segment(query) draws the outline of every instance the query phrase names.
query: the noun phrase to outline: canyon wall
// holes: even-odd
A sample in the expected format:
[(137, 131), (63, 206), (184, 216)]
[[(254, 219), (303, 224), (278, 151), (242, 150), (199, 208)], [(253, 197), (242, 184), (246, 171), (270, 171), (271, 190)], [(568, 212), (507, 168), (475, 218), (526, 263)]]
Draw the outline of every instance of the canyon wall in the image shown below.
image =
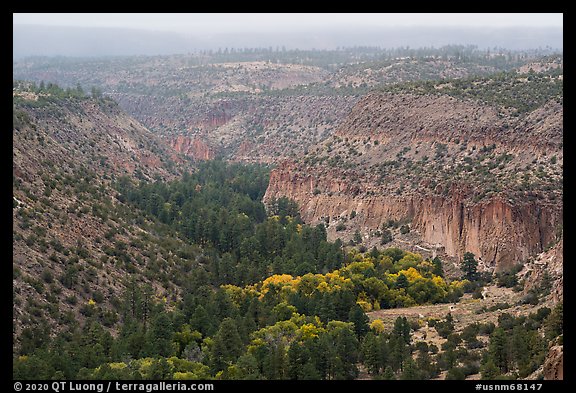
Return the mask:
[(202, 160), (204, 161), (214, 159), (216, 154), (214, 149), (210, 146), (201, 138), (194, 136), (178, 135), (169, 139), (169, 145), (177, 152), (190, 157), (195, 160)]
[(299, 203), (303, 220), (313, 224), (323, 221), (329, 216), (332, 223), (335, 218), (348, 216), (352, 211), (356, 212), (356, 222), (362, 230), (376, 230), (390, 219), (401, 222), (409, 222), (412, 229), (416, 230), (427, 243), (444, 247), (448, 255), (460, 257), (467, 251), (472, 252), (483, 261), (486, 266), (501, 270), (523, 262), (531, 255), (541, 252), (547, 245), (555, 240), (555, 229), (562, 221), (562, 212), (550, 206), (541, 206), (534, 202), (514, 204), (500, 198), (489, 199), (476, 204), (469, 203), (456, 189), (449, 197), (429, 196), (417, 194), (405, 195), (368, 195), (358, 192), (357, 187), (343, 180), (318, 179), (310, 175), (300, 175), (288, 162), (272, 171), (269, 186), (264, 199), (265, 203), (284, 196), (295, 200)]
[[(300, 206), (302, 218), (310, 224), (328, 223), (328, 236), (338, 237), (334, 227), (336, 223), (344, 223), (353, 230), (358, 229), (366, 233), (380, 229), (389, 219), (408, 224), (430, 246), (442, 247), (449, 256), (460, 257), (467, 251), (474, 253), (484, 266), (500, 271), (526, 261), (555, 243), (562, 234), (563, 103), (553, 100), (520, 116), (508, 113), (507, 109), (470, 100), (438, 95), (373, 93), (361, 99), (337, 127), (334, 137), (312, 149), (308, 156), (283, 162), (272, 172), (265, 202), (284, 196), (295, 200)], [(354, 220), (347, 221), (353, 211)]]

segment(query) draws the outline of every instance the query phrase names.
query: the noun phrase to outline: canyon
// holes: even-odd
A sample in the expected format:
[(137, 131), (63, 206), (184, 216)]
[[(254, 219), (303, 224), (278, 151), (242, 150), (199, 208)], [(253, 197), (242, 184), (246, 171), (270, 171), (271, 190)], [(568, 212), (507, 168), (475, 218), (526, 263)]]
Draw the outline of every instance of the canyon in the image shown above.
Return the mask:
[[(71, 354), (104, 352), (83, 338), (100, 336), (110, 355), (97, 361), (87, 355), (80, 377), (88, 368), (98, 374), (109, 362), (126, 361), (109, 343), (127, 340), (135, 359), (152, 356), (161, 337), (168, 343), (162, 357), (200, 364), (228, 314), (226, 310), (242, 304), (240, 283), (248, 289), (261, 279), (272, 281), (294, 275), (297, 283), (323, 275), (335, 277), (350, 265), (368, 278), (347, 301), (371, 320), (380, 319), (388, 333), (400, 316), (407, 316), (414, 334), (409, 350), (412, 360), (427, 342), (437, 347), (430, 353), (443, 379), (457, 368), (465, 379), (484, 377), (485, 358), (493, 353), (490, 323), (506, 326), (512, 336), (510, 320), (533, 331), (534, 351), (542, 355), (529, 364), (498, 372), (511, 378), (563, 379), (562, 311), (563, 291), (563, 79), (561, 58), (519, 58), (502, 65), (483, 55), (469, 62), (453, 57), (347, 60), (346, 64), (297, 53), (297, 64), (284, 63), (269, 53), (271, 60), (232, 61), (227, 54), (99, 59), (30, 59), (16, 66), (14, 73), (36, 81), (54, 79), (68, 88), (15, 80), (13, 93), (13, 331), (15, 364), (25, 367), (29, 357), (44, 353), (43, 345), (76, 329), (74, 340), (81, 337), (83, 351), (67, 350)], [(270, 324), (287, 323), (292, 309), (314, 318), (313, 300), (270, 308), (271, 319), (264, 324), (256, 301), (244, 303), (235, 320), (244, 345)], [(460, 263), (465, 253), (474, 253), (481, 274), (464, 281)], [(456, 330), (442, 338), (433, 324), (453, 314)], [(253, 237), (240, 237), (252, 215), (263, 221)], [(463, 338), (482, 324), (484, 330), (479, 344)], [(341, 317), (344, 324), (362, 322), (346, 310)], [(421, 254), (399, 256), (383, 275), (383, 266), (405, 250)], [(427, 284), (408, 292), (397, 272), (404, 271), (407, 285)], [(414, 301), (433, 298), (418, 295), (436, 290), (440, 300)], [(77, 84), (98, 86), (89, 97)], [(326, 299), (340, 296), (327, 290), (322, 296), (322, 316)], [(308, 262), (322, 256), (328, 263), (317, 267)], [(448, 352), (460, 358), (447, 365)], [(372, 287), (374, 275), (381, 275), (381, 283)], [(284, 255), (283, 243), (289, 244), (290, 257)], [(60, 355), (59, 340), (51, 344)], [(326, 323), (338, 322), (327, 313)]]
[[(459, 258), (466, 252), (474, 252), (486, 269), (498, 271), (506, 270), (523, 263), (559, 240), (562, 226), (561, 182), (545, 187), (547, 181), (560, 175), (562, 156), (562, 110), (559, 104), (549, 103), (519, 119), (500, 114), (495, 107), (446, 96), (383, 93), (370, 95), (362, 99), (338, 127), (333, 139), (316, 147), (315, 155), (299, 161), (291, 160), (285, 161), (272, 171), (265, 202), (285, 196), (300, 203), (302, 218), (311, 223), (329, 222), (328, 233), (333, 239), (341, 235), (336, 230), (336, 224), (355, 212), (349, 222), (369, 237), (389, 220), (407, 223), (428, 245), (441, 247), (447, 255)], [(533, 162), (543, 164), (545, 174), (531, 182), (528, 190), (518, 185), (517, 169)], [(480, 166), (487, 162), (486, 170), (466, 172), (457, 170), (467, 162)], [(414, 171), (425, 156), (428, 168), (414, 176)], [(502, 155), (506, 157), (507, 164), (498, 166), (488, 162)], [(382, 162), (389, 163), (383, 177), (376, 176)], [(487, 183), (491, 183), (495, 191), (482, 195)], [(336, 155), (344, 157), (341, 161), (329, 161)], [(547, 163), (552, 156), (556, 157), (553, 165)], [(429, 162), (431, 152), (438, 152)]]

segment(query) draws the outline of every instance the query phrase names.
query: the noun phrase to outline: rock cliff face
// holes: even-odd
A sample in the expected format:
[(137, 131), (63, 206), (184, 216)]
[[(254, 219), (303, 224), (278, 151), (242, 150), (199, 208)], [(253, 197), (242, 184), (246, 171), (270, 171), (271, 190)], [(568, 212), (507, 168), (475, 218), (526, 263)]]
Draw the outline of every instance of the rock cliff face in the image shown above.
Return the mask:
[[(347, 219), (355, 211), (353, 227), (368, 233), (378, 230), (389, 220), (407, 223), (426, 243), (442, 247), (449, 256), (460, 257), (467, 251), (473, 252), (489, 269), (504, 270), (541, 252), (556, 241), (562, 224), (562, 207), (556, 196), (561, 194), (561, 182), (538, 189), (542, 184), (536, 180), (530, 184), (525, 180), (534, 174), (524, 166), (542, 162), (542, 174), (550, 169), (550, 178), (559, 174), (558, 169), (547, 164), (554, 155), (561, 160), (562, 147), (561, 105), (551, 103), (520, 119), (511, 119), (498, 113), (497, 109), (449, 97), (375, 94), (360, 101), (338, 128), (334, 140), (318, 148), (316, 156), (306, 158), (302, 161), (286, 161), (272, 171), (265, 201), (285, 196), (300, 203), (302, 218), (308, 223), (329, 222), (328, 233), (331, 238), (340, 237), (333, 224)], [(522, 168), (528, 173), (520, 187), (522, 172)], [(507, 157), (500, 162), (498, 157)]]
[(183, 135), (179, 135), (170, 139), (170, 145), (177, 153), (183, 154), (192, 158), (195, 160), (212, 160), (215, 156), (215, 152), (213, 148), (208, 145), (205, 141), (198, 137), (192, 137)]
[[(460, 257), (467, 251), (473, 252), (488, 266), (500, 270), (508, 268), (532, 255), (542, 252), (543, 247), (553, 241), (556, 235), (554, 229), (562, 221), (561, 212), (540, 206), (534, 203), (512, 204), (500, 198), (496, 198), (471, 205), (458, 190), (448, 197), (417, 195), (396, 196), (384, 195), (360, 195), (357, 188), (348, 184), (344, 181), (331, 181), (326, 187), (321, 185), (327, 179), (316, 179), (312, 176), (301, 176), (291, 164), (286, 163), (272, 172), (268, 189), (264, 201), (285, 196), (300, 202), (302, 218), (307, 222), (314, 223), (325, 221), (326, 217), (334, 218), (348, 216), (352, 211), (356, 211), (357, 225), (364, 229), (378, 229), (390, 219), (401, 222), (409, 222), (414, 230), (418, 231), (424, 241), (432, 244), (443, 246), (448, 255)], [(313, 194), (316, 189), (331, 190), (327, 193)], [(335, 232), (328, 231), (334, 236)]]
[(563, 380), (563, 345), (561, 346), (555, 346), (551, 347), (548, 354), (544, 364), (544, 369), (543, 371), (545, 380)]
[[(551, 248), (547, 251), (539, 255), (532, 263), (527, 266), (526, 271), (527, 271), (523, 293), (528, 294), (532, 289), (537, 289), (543, 285), (551, 285), (550, 292), (550, 299), (553, 304), (563, 301), (563, 238), (559, 238), (561, 239)], [(550, 280), (551, 282), (545, 283), (544, 280)]]

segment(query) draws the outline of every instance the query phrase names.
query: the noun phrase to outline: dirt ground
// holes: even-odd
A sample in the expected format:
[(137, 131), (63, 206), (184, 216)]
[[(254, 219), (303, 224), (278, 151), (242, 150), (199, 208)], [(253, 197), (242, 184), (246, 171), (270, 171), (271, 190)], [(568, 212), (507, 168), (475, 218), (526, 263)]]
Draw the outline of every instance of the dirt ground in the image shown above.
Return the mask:
[[(465, 294), (458, 303), (452, 303), (429, 305), (374, 311), (367, 313), (371, 321), (381, 319), (384, 323), (386, 330), (392, 330), (396, 318), (404, 316), (410, 321), (419, 321), (422, 327), (413, 333), (413, 342), (424, 341), (430, 345), (434, 344), (440, 349), (446, 339), (442, 338), (433, 327), (429, 327), (426, 322), (429, 318), (442, 319), (450, 312), (454, 319), (455, 331), (459, 332), (466, 326), (473, 323), (483, 323), (492, 322), (496, 324), (499, 316), (503, 313), (509, 313), (515, 316), (530, 314), (540, 307), (547, 306), (552, 308), (552, 304), (541, 303), (537, 306), (527, 305), (515, 305), (522, 297), (521, 293), (514, 292), (511, 288), (500, 288), (493, 285), (485, 288), (486, 298), (482, 299), (473, 299), (470, 294)], [(487, 309), (499, 303), (507, 303), (512, 306), (506, 309), (479, 313), (476, 312), (484, 307)], [(487, 343), (488, 337), (479, 335), (478, 339)], [(480, 375), (476, 374), (468, 377), (467, 379), (479, 379)], [(369, 375), (363, 375), (364, 379), (369, 379)], [(438, 379), (444, 379), (442, 374)]]

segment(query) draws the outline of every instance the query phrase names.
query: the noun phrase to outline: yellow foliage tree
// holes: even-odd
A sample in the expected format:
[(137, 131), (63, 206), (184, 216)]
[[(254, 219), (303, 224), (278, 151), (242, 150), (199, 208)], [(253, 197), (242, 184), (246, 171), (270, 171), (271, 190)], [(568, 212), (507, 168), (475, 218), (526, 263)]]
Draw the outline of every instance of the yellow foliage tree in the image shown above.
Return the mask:
[(406, 270), (401, 270), (398, 274), (403, 273), (406, 277), (407, 278), (409, 283), (414, 283), (415, 281), (423, 278), (421, 274), (413, 267), (411, 267)]
[(306, 340), (313, 339), (319, 337), (319, 334), (325, 331), (326, 330), (321, 327), (317, 326), (311, 323), (308, 323), (301, 326), (299, 332), (299, 336), (302, 340)]
[(385, 326), (384, 322), (380, 319), (376, 319), (372, 321), (369, 326), (376, 334), (380, 334), (384, 332), (385, 328)]

